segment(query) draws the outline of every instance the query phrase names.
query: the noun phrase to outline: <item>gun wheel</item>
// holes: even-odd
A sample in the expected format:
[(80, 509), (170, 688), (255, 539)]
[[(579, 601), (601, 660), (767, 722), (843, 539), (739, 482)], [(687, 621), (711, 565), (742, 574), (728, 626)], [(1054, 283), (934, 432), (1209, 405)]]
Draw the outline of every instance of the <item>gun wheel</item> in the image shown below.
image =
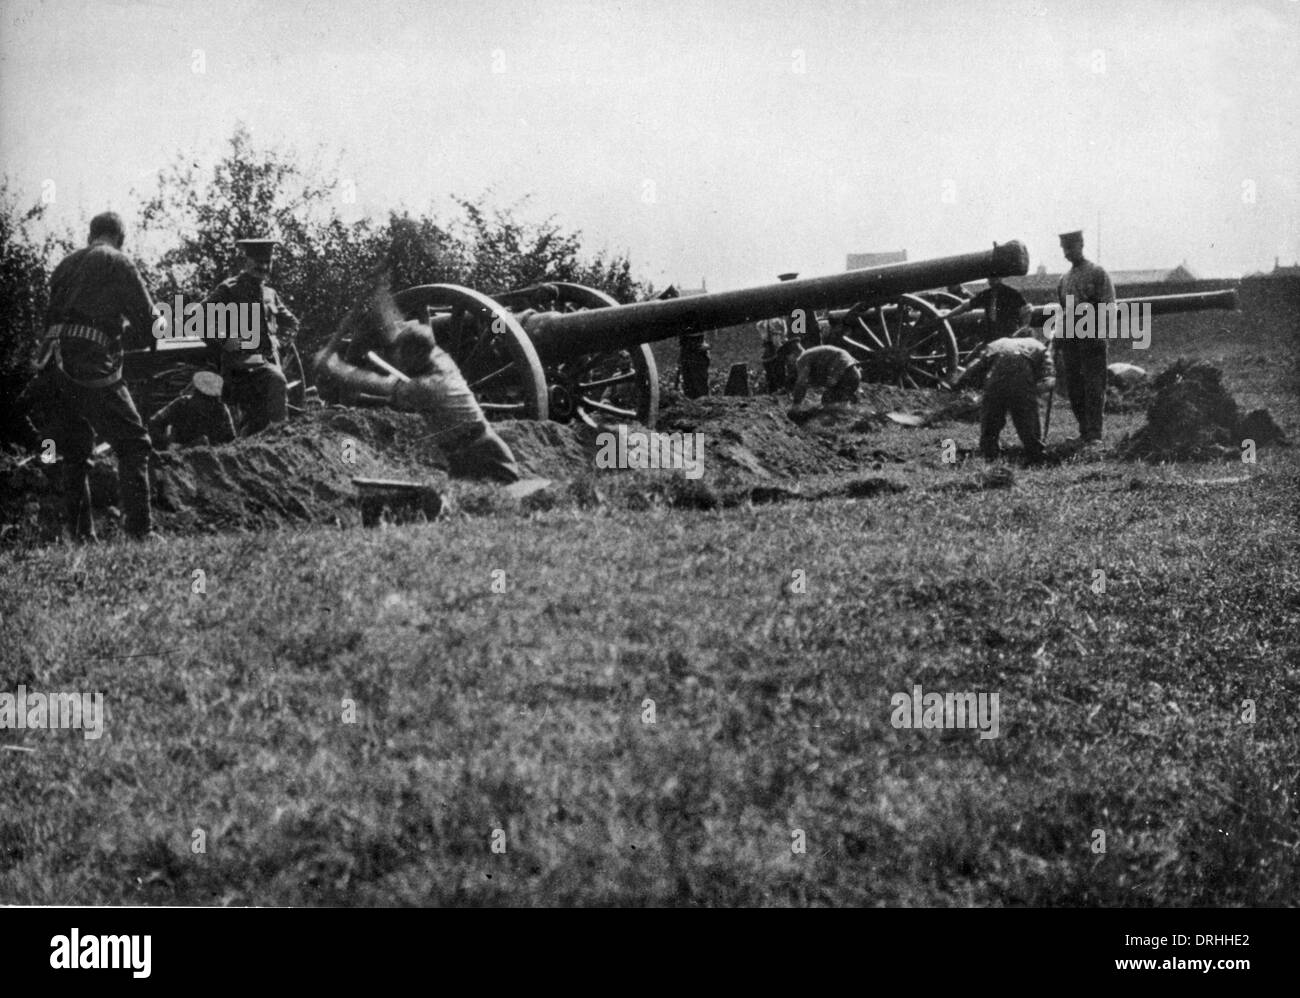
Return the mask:
[[(544, 368), (550, 389), (551, 418), (563, 422), (577, 418), (593, 428), (635, 420), (652, 429), (657, 419), (659, 404), (659, 380), (656, 362), (650, 346), (644, 344), (628, 349), (588, 355)], [(551, 282), (559, 295), (553, 306), (562, 312), (617, 306), (618, 302), (605, 292), (579, 284)]]
[(861, 362), (864, 380), (910, 388), (935, 388), (957, 368), (959, 352), (955, 335), (935, 304), (916, 294), (903, 294), (891, 300), (863, 302), (851, 309), (845, 318), (841, 340), (843, 347)]

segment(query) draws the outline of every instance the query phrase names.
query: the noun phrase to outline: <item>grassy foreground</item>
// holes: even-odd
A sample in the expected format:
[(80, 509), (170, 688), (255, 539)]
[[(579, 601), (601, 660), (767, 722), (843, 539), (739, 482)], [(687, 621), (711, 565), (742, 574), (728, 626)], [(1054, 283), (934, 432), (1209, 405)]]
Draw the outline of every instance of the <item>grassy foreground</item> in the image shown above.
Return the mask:
[[(1289, 510), (1297, 480), (1294, 463), (1235, 486), (1180, 486), (1174, 473), (1067, 469), (1007, 494), (945, 493), (695, 514), (550, 515), (373, 532), (325, 532), (192, 540), (75, 554), (48, 548), (7, 565), (4, 600), (5, 688), (104, 691), (106, 736), (91, 742), (72, 731), (3, 733), (34, 752), (0, 752), (0, 899), (11, 902), (370, 903), (500, 902), (1229, 904), (1294, 902), (1300, 895), (1300, 739), (1291, 723), (1300, 689), (1300, 542)], [(889, 696), (917, 684), (931, 691), (1000, 691), (1000, 736), (892, 728)], [(191, 593), (193, 568), (206, 571), (207, 595)], [(807, 572), (806, 594), (789, 592), (795, 569)], [(1255, 723), (1241, 723), (1245, 699), (1256, 701)], [(1093, 592), (1094, 570), (1106, 572), (1106, 594)], [(504, 831), (505, 853), (491, 852), (493, 830)], [(791, 852), (801, 828), (807, 852)]]
[[(961, 489), (971, 469), (944, 470), (928, 443), (906, 493), (695, 512), (601, 508), (458, 518), (430, 527), (174, 538), (141, 547), (46, 548), (0, 555), (0, 691), (102, 691), (107, 709), (105, 736), (87, 741), (76, 731), (0, 731), (0, 903), (393, 904), (970, 904), (1187, 905), (1296, 904), (1300, 893), (1300, 532), (1296, 449), (1261, 450), (1259, 465), (1153, 467), (1094, 462), (1020, 473), (1011, 490)], [(1000, 734), (893, 728), (890, 696), (919, 685), (926, 691), (999, 693)], [(974, 446), (973, 425), (916, 431)], [(1267, 386), (1262, 402), (1294, 411)]]

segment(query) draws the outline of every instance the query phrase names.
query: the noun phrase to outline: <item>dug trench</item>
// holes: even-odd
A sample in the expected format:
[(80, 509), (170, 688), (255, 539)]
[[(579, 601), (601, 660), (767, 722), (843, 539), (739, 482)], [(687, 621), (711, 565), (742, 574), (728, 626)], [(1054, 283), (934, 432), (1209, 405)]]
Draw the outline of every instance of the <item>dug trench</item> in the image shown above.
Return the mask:
[[(660, 434), (703, 434), (701, 474), (692, 478), (680, 470), (597, 468), (598, 432), (580, 423), (510, 421), (496, 425), (527, 477), (549, 479), (550, 485), (519, 498), (496, 485), (451, 478), (430, 426), (417, 415), (382, 409), (323, 408), (310, 410), (257, 436), (225, 445), (154, 453), (150, 470), (157, 527), (165, 534), (245, 531), (307, 525), (362, 526), (357, 478), (400, 480), (430, 486), (443, 497), (442, 516), (514, 515), (559, 508), (647, 509), (655, 506), (702, 510), (756, 503), (844, 498), (865, 499), (907, 491), (973, 490), (1011, 487), (1016, 474), (1002, 467), (987, 470), (967, 446), (947, 455), (957, 461), (945, 465), (942, 444), (957, 437), (972, 445), (978, 415), (977, 396), (866, 385), (859, 404), (790, 418), (787, 397), (709, 397), (692, 401), (667, 392), (656, 429)], [(61, 501), (58, 466), (0, 454), (0, 480), (8, 485), (0, 502), (4, 547), (47, 542), (59, 537)], [(101, 538), (118, 531), (116, 462), (110, 453), (97, 459), (90, 480)], [(1161, 406), (1152, 393), (1111, 399), (1107, 410), (1132, 413), (1148, 403), (1154, 417), (1186, 416), (1186, 407)], [(1133, 444), (1169, 437), (1147, 427), (1133, 436)], [(1149, 448), (1128, 445), (1132, 457), (1152, 458)]]

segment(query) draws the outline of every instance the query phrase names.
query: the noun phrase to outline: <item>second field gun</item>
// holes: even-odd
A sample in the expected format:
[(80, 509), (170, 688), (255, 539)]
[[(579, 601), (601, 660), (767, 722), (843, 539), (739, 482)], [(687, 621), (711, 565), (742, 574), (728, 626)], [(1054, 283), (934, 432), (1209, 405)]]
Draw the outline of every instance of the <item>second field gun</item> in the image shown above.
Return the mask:
[[(905, 387), (931, 387), (934, 381), (920, 378), (909, 366), (913, 360), (906, 346), (898, 344), (891, 315), (898, 305), (891, 303), (863, 302), (849, 309), (832, 312), (830, 318), (836, 342), (861, 360), (864, 380), (879, 383), (890, 383)], [(1236, 310), (1237, 291), (1229, 289), (1209, 292), (1137, 297), (1117, 300), (1116, 304), (1131, 307), (1150, 305), (1152, 316), (1208, 310)], [(980, 344), (985, 317), (982, 309), (975, 309), (944, 321), (943, 325), (952, 333), (960, 362), (964, 364)], [(938, 316), (962, 303), (965, 299), (949, 291), (931, 291), (904, 297), (917, 300), (916, 308), (928, 307)], [(1035, 305), (1031, 325), (1042, 328), (1055, 305)]]
[(981, 252), (883, 266), (732, 291), (622, 305), (603, 292), (581, 285), (559, 282), (490, 297), (456, 285), (422, 285), (397, 293), (394, 300), (406, 317), (430, 323), (440, 346), (453, 356), (488, 416), (589, 422), (637, 420), (652, 427), (658, 414), (659, 375), (649, 343), (690, 333), (704, 332), (806, 310), (808, 322), (815, 322), (813, 311), (855, 305), (879, 309), (897, 360), (919, 384), (938, 384), (958, 363), (956, 339), (936, 307), (912, 292), (995, 276), (1019, 276), (1028, 272), (1028, 253), (1020, 242), (1012, 241)]

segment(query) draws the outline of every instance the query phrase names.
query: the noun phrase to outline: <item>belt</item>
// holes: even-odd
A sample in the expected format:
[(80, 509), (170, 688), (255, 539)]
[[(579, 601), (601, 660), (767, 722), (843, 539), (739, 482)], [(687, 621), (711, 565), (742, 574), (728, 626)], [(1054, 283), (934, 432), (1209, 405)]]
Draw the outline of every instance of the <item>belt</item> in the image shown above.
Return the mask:
[(69, 323), (59, 323), (49, 327), (46, 334), (46, 338), (73, 338), (89, 340), (107, 349), (112, 349), (112, 345), (108, 337), (101, 331), (93, 326)]
[(74, 378), (63, 369), (63, 361), (59, 344), (63, 338), (83, 339), (94, 343), (111, 352), (115, 349), (107, 336), (101, 331), (92, 326), (72, 323), (57, 323), (47, 328), (44, 340), (41, 358), (38, 363), (38, 368), (43, 368), (51, 359), (65, 377), (81, 387), (92, 388), (102, 388), (111, 386), (122, 379), (122, 371), (120, 365), (110, 374), (101, 378), (87, 379)]

